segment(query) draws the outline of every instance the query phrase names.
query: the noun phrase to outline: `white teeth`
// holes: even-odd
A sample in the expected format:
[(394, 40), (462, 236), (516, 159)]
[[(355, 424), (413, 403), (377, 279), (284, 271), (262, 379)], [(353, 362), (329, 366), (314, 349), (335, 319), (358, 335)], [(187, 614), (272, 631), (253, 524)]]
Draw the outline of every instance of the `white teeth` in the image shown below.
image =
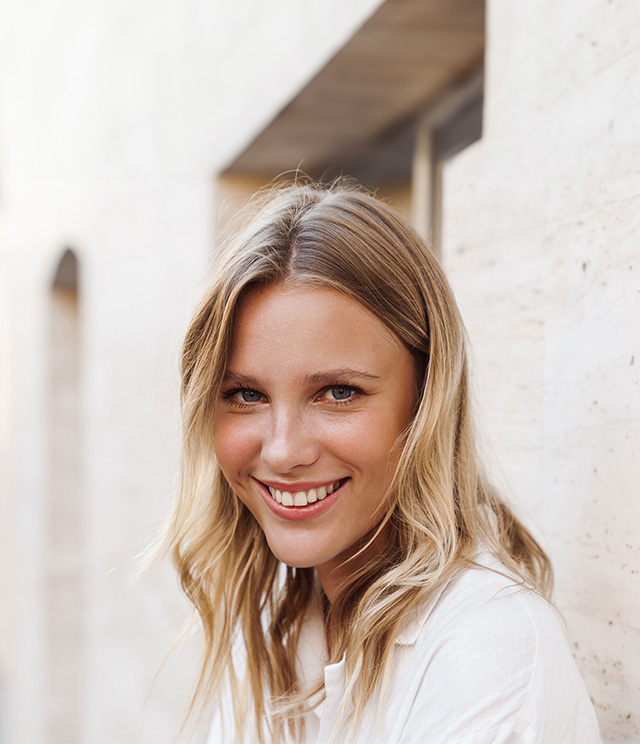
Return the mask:
[(340, 487), (340, 481), (337, 481), (332, 484), (310, 489), (306, 492), (302, 491), (295, 492), (281, 491), (270, 486), (268, 488), (271, 496), (279, 503), (285, 506), (291, 506), (302, 507), (319, 500), (323, 500), (326, 496), (331, 494)]

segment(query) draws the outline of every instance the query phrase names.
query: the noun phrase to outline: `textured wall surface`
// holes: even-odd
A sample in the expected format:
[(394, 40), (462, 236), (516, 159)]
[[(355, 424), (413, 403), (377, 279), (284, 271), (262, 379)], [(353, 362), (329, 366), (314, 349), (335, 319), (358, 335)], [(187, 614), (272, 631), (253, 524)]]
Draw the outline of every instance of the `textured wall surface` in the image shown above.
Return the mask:
[(452, 161), (445, 171), (444, 261), (455, 286), (475, 352), (479, 403), (501, 483), (517, 501), (556, 564), (557, 601), (569, 623), (575, 655), (593, 699), (605, 741), (640, 741), (640, 252), (640, 5), (634, 1), (587, 0), (578, 7), (574, 0), (514, 3), (509, 0), (490, 0), (484, 139)]
[(187, 617), (171, 569), (160, 570), (135, 583), (129, 583), (139, 554), (166, 513), (177, 470), (179, 431), (177, 356), (179, 341), (206, 274), (213, 244), (214, 176), (366, 19), (381, 0), (295, 2), (291, 0), (250, 3), (166, 0), (90, 0), (0, 2), (0, 207), (1, 287), (0, 438), (1, 454), (0, 741), (46, 742), (46, 615), (44, 597), (44, 509), (51, 485), (47, 464), (50, 282), (65, 247), (73, 247), (79, 259), (81, 318), (82, 465), (87, 586), (80, 738), (93, 744), (170, 741), (193, 679), (196, 653), (184, 653), (173, 659), (145, 701), (153, 675)]
[[(47, 465), (50, 286), (55, 268), (67, 245), (80, 259), (82, 451), (88, 584), (84, 671), (83, 740), (94, 744), (170, 741), (196, 666), (194, 649), (173, 659), (144, 703), (153, 675), (187, 615), (169, 568), (129, 584), (139, 553), (162, 518), (174, 486), (178, 451), (177, 352), (179, 341), (211, 257), (214, 232), (214, 175), (252, 139), (376, 8), (382, 0), (270, 0), (266, 2), (151, 0), (25, 0), (0, 3), (0, 524), (0, 739), (44, 742), (44, 512), (50, 481)], [(489, 434), (510, 488), (516, 494), (556, 564), (559, 603), (571, 625), (576, 652), (608, 741), (637, 741), (640, 670), (638, 510), (640, 245), (640, 7), (635, 0), (497, 0), (490, 2), (485, 138), (451, 163), (445, 174), (445, 259), (459, 295), (477, 356), (479, 397)]]

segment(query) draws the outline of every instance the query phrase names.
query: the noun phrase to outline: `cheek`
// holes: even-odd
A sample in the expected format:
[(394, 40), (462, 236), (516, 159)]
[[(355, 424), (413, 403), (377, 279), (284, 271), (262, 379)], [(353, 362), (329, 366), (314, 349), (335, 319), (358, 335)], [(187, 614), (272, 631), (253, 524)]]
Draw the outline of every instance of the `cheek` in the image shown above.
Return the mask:
[(220, 416), (214, 420), (214, 450), (219, 464), (228, 479), (232, 480), (234, 474), (239, 472), (248, 465), (253, 455), (259, 448), (259, 437), (254, 429), (247, 420), (237, 417)]
[(399, 417), (393, 408), (389, 410), (385, 408), (367, 411), (352, 417), (347, 417), (324, 429), (322, 438), (328, 449), (332, 450), (337, 456), (366, 470), (373, 475), (379, 475), (385, 471), (388, 463), (392, 459), (392, 451), (397, 439), (407, 423), (404, 416)]

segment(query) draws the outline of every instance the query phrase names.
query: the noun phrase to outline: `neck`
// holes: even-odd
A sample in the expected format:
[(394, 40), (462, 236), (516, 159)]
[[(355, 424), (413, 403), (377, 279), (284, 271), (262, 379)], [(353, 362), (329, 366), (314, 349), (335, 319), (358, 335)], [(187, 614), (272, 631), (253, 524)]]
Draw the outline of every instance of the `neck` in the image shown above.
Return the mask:
[(347, 551), (337, 556), (327, 563), (315, 567), (324, 592), (329, 602), (332, 603), (342, 583), (360, 569), (367, 565), (374, 558), (381, 554), (389, 542), (390, 526), (388, 523), (374, 538), (375, 530), (371, 531)]

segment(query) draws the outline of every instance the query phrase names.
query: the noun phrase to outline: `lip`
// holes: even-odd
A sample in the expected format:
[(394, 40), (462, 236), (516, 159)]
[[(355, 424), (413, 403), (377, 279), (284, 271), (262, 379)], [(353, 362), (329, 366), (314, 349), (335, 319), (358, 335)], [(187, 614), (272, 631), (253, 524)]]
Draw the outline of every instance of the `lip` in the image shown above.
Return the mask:
[[(347, 478), (338, 489), (324, 499), (302, 507), (287, 507), (280, 504), (271, 496), (265, 483), (254, 478), (262, 497), (271, 511), (278, 516), (291, 521), (298, 521), (312, 519), (326, 512), (340, 497), (344, 492), (345, 488), (350, 482), (351, 478)], [(322, 482), (301, 482), (293, 484), (278, 484), (270, 482), (268, 485), (275, 488), (292, 492), (306, 490), (326, 485), (327, 481)], [(336, 481), (328, 481), (329, 484)]]

